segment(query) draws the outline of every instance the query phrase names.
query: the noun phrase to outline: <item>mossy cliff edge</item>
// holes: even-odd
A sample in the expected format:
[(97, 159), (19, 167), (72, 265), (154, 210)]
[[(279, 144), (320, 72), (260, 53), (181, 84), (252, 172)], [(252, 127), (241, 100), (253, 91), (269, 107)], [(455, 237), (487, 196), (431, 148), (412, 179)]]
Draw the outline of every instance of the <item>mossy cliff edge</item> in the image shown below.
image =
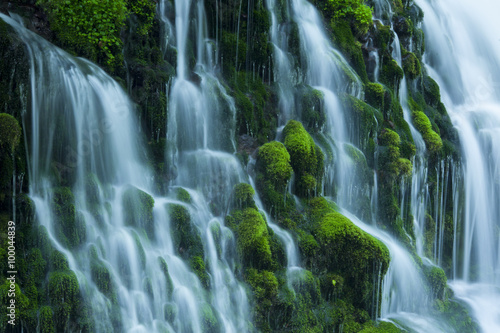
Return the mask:
[[(229, 0), (205, 0), (209, 38), (218, 41), (218, 53), (224, 60), (218, 76), (235, 102), (237, 153), (243, 165), (255, 157), (255, 189), (248, 184), (235, 185), (225, 222), (235, 233), (239, 264), (237, 275), (245, 282), (252, 301), (253, 327), (248, 330), (289, 332), (400, 332), (394, 324), (375, 321), (381, 300), (376, 285), (386, 272), (390, 263), (389, 251), (382, 242), (361, 230), (342, 214), (332, 199), (323, 197), (325, 166), (335, 160), (333, 152), (325, 149), (323, 93), (304, 84), (296, 83), (294, 105), (300, 115), (299, 119), (288, 122), (277, 140), (279, 93), (270, 64), (273, 52), (269, 34), (271, 20), (263, 1), (243, 1), (240, 6)], [(437, 182), (439, 165), (459, 160), (458, 138), (440, 96), (439, 87), (429, 76), (421, 62), (425, 47), (423, 31), (418, 28), (424, 14), (412, 1), (391, 0), (392, 16), (385, 14), (380, 21), (372, 21), (372, 0), (311, 0), (322, 16), (330, 39), (362, 81), (364, 92), (362, 100), (346, 94), (339, 97), (352, 129), (352, 145), (345, 148), (356, 165), (361, 183), (370, 187), (373, 171), (378, 177), (378, 208), (373, 219), (414, 253), (410, 238), (414, 228), (407, 201), (401, 208), (401, 195), (408, 192), (416, 147), (398, 97), (400, 80), (408, 80), (409, 104), (414, 126), (422, 134), (427, 150), (428, 184), (432, 194), (451, 189)], [(72, 54), (93, 60), (120, 82), (135, 103), (141, 130), (148, 143), (145, 155), (154, 171), (158, 193), (166, 192), (166, 183), (173, 177), (164, 161), (167, 111), (167, 82), (175, 76), (176, 52), (173, 48), (163, 49), (163, 34), (155, 0), (108, 0), (104, 1), (18, 0), (1, 3), (0, 11), (20, 13), (29, 28)], [(22, 114), (30, 111), (29, 61), (24, 46), (9, 27), (0, 19), (0, 211), (2, 225), (13, 218), (12, 201), (15, 192), (18, 250), (19, 279), (15, 288), (20, 301), (17, 330), (46, 332), (93, 331), (89, 308), (81, 296), (77, 278), (69, 268), (66, 257), (52, 246), (45, 230), (36, 219), (34, 203), (27, 197), (29, 179), (13, 188), (13, 175), (27, 174), (26, 150)], [(446, 283), (446, 273), (451, 270), (452, 238), (444, 237), (443, 269), (426, 267), (415, 257), (428, 281), (436, 313), (442, 314), (459, 332), (473, 332), (477, 329), (464, 308), (454, 301)], [(191, 201), (189, 194), (181, 189), (177, 195), (182, 204), (169, 205), (168, 211), (175, 224), (175, 246), (184, 249), (183, 256), (206, 290), (210, 287), (197, 229), (192, 226), (187, 206)], [(59, 229), (56, 239), (70, 249), (85, 244), (85, 231), (74, 206), (74, 196), (66, 181), (61, 178), (52, 203)], [(291, 232), (299, 248), (302, 271), (292, 278), (287, 276), (285, 249), (254, 202), (255, 190), (259, 195), (266, 210), (275, 223)], [(127, 224), (151, 234), (153, 198), (136, 188), (130, 188), (124, 196), (125, 205), (129, 208)], [(116, 291), (105, 264), (89, 248), (93, 281), (110, 302), (116, 302)], [(300, 65), (300, 49), (296, 24), (290, 21), (287, 25), (289, 52), (296, 70)], [(433, 203), (428, 205), (425, 235), (427, 253), (431, 252), (435, 229)], [(392, 58), (394, 35), (391, 24), (401, 40), (402, 67)], [(448, 203), (445, 209), (445, 235), (453, 235), (452, 205)], [(208, 306), (206, 332), (219, 331)], [(6, 252), (0, 253), (0, 277), (5, 278)], [(281, 15), (287, 15), (287, 1), (277, 1)], [(366, 218), (373, 213), (360, 202), (359, 213)], [(119, 331), (120, 313), (111, 313), (113, 323)], [(379, 74), (370, 52), (375, 50), (379, 56)], [(164, 272), (168, 277), (168, 266), (160, 257)], [(5, 249), (6, 239), (2, 237), (0, 249)], [(171, 11), (175, 3), (167, 1)], [(195, 63), (193, 54), (187, 63)], [(89, 187), (96, 184), (89, 178)], [(6, 329), (2, 320), (0, 330)]]

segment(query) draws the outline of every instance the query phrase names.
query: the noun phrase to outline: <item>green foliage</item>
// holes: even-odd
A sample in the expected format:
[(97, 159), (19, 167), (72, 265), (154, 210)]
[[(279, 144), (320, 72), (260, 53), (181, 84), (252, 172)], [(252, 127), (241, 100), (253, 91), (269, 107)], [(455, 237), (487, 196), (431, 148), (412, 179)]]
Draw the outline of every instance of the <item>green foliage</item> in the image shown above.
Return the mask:
[(156, 10), (156, 6), (155, 1), (151, 0), (126, 0), (126, 5), (129, 11), (137, 16), (140, 22), (140, 24), (137, 29), (137, 32), (141, 35), (146, 35), (152, 28)]
[(357, 32), (362, 35), (367, 33), (369, 28), (373, 24), (372, 17), (372, 12), (369, 6), (364, 5), (363, 0), (328, 0), (325, 4), (325, 9), (334, 19), (347, 20), (351, 21), (351, 24), (353, 24)]
[(125, 224), (139, 228), (143, 228), (150, 239), (154, 239), (154, 225), (153, 214), (154, 200), (148, 193), (131, 186), (123, 193), (122, 199), (124, 210)]
[(82, 0), (78, 1), (62, 0), (38, 0), (37, 4), (42, 6), (47, 10), (52, 28), (57, 34), (63, 44), (75, 50), (78, 54), (82, 54), (94, 61), (101, 59), (105, 61), (109, 68), (113, 68), (121, 65), (121, 52), (122, 42), (119, 35), (121, 29), (124, 25), (124, 21), (127, 15), (127, 8), (124, 0)]
[(284, 144), (291, 158), (291, 165), (296, 175), (295, 188), (295, 193), (302, 197), (308, 197), (315, 196), (321, 191), (321, 187), (324, 170), (323, 171), (324, 161), (324, 156), (319, 147), (315, 145), (314, 141), (299, 121), (290, 120), (283, 130)]
[(417, 130), (421, 133), (424, 140), (426, 144), (427, 149), (429, 150), (431, 154), (436, 153), (443, 147), (443, 143), (440, 136), (433, 130), (429, 118), (425, 114), (425, 113), (421, 111), (415, 110), (412, 114), (414, 124)]

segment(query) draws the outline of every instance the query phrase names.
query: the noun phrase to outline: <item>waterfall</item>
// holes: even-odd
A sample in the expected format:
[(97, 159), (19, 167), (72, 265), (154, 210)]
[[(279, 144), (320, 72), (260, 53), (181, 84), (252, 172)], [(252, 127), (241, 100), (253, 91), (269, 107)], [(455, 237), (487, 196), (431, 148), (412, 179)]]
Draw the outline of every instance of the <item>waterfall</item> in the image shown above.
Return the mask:
[(422, 0), (418, 0), (418, 5), (426, 12), (423, 27), (427, 37), (426, 44), (425, 64), (430, 76), (434, 78), (441, 88), (441, 97), (459, 134), (463, 159), (461, 171), (465, 190), (463, 207), (454, 200), (454, 210), (463, 209), (463, 234), (455, 234), (455, 243), (464, 250), (459, 252), (454, 249), (454, 281), (450, 283), (457, 296), (468, 303), (484, 332), (496, 332), (500, 330), (500, 313), (497, 305), (500, 298), (500, 211), (498, 203), (500, 199), (500, 145), (500, 94), (496, 80), (500, 71), (500, 49), (496, 32), (499, 27), (495, 14), (500, 8), (498, 3), (482, 1), (472, 4), (465, 1), (446, 1), (438, 3)]

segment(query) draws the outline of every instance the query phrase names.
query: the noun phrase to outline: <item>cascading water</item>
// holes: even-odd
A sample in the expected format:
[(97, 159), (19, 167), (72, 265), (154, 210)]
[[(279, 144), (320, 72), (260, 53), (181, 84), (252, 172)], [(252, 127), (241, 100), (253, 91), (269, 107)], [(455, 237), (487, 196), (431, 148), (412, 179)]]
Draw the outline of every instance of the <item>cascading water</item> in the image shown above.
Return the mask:
[[(500, 52), (497, 33), (499, 27), (496, 15), (500, 9), (500, 5), (494, 2), (482, 1), (473, 4), (466, 1), (444, 1), (439, 3), (421, 0), (416, 1), (426, 14), (424, 20), (424, 30), (427, 35), (425, 61), (428, 72), (440, 85), (442, 99), (459, 134), (463, 156), (463, 179), (465, 190), (463, 226), (463, 233), (455, 235), (455, 247), (464, 250), (454, 252), (454, 281), (450, 284), (458, 297), (466, 301), (471, 307), (475, 316), (484, 332), (498, 332), (500, 328), (500, 314), (498, 305), (500, 301), (500, 211), (498, 203), (500, 199), (500, 144), (500, 93), (496, 79), (499, 75)], [(455, 202), (455, 211), (460, 202)]]
[[(30, 119), (25, 119), (25, 125), (31, 124), (30, 179), (32, 180), (30, 194), (36, 204), (38, 219), (47, 229), (55, 248), (66, 255), (71, 269), (76, 272), (84, 299), (92, 305), (93, 331), (100, 332), (116, 329), (133, 332), (175, 330), (181, 332), (201, 332), (211, 316), (217, 318), (223, 331), (244, 330), (249, 320), (248, 304), (245, 288), (234, 278), (234, 236), (221, 222), (221, 218), (214, 217), (204, 196), (194, 191), (190, 191), (191, 205), (175, 199), (149, 196), (150, 172), (140, 162), (142, 144), (136, 134), (132, 105), (120, 87), (99, 68), (84, 60), (74, 58), (2, 15), (3, 19), (13, 26), (27, 45), (32, 59), (33, 112)], [(181, 249), (175, 248), (172, 233), (174, 229), (170, 222), (172, 209), (187, 213), (200, 232), (208, 268), (213, 296), (209, 298), (198, 278), (180, 257)], [(70, 172), (75, 180), (72, 186), (78, 218), (83, 227), (82, 245), (74, 249), (61, 241), (52, 202), (57, 194), (51, 190), (55, 185), (51, 176), (52, 160), (59, 161), (55, 166), (58, 172)], [(201, 98), (211, 89), (222, 89), (217, 81), (202, 82), (202, 91), (185, 80), (186, 70), (180, 57), (179, 78), (172, 90), (171, 104), (175, 105), (177, 86), (184, 85)], [(147, 223), (143, 219), (129, 216), (138, 214), (148, 197), (154, 208), (145, 232), (136, 231), (130, 224)], [(219, 158), (238, 177), (242, 176), (240, 167), (232, 155), (208, 151), (204, 156)], [(186, 147), (202, 149), (216, 144), (205, 135), (193, 137), (195, 142), (185, 141), (178, 144), (182, 152)], [(179, 4), (176, 25), (180, 25), (177, 40), (186, 40), (184, 20), (189, 18), (189, 9)], [(109, 290), (104, 290), (100, 282), (95, 280), (95, 265), (105, 268), (109, 275)], [(198, 113), (201, 120), (196, 125), (216, 130)], [(201, 192), (211, 194), (207, 181)], [(106, 211), (95, 213), (95, 207), (108, 207)], [(109, 301), (107, 292), (116, 296), (116, 302)], [(94, 188), (89, 188), (89, 180), (93, 180)], [(210, 56), (200, 51), (201, 58)], [(236, 181), (229, 177), (226, 184)], [(216, 168), (223, 164), (214, 162)], [(221, 237), (212, 235), (218, 231)], [(219, 111), (216, 104), (212, 110)]]

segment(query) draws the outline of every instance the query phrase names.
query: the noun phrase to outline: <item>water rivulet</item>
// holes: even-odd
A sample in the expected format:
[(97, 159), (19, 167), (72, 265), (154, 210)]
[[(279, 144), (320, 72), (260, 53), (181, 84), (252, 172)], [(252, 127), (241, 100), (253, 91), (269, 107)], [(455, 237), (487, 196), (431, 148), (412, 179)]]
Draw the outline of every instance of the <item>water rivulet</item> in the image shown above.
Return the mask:
[[(494, 78), (500, 51), (495, 45), (493, 10), (459, 1), (448, 5), (426, 1), (214, 0), (108, 1), (114, 6), (76, 8), (73, 2), (46, 0), (33, 7), (10, 6), (24, 16), (0, 14), (0, 55), (7, 66), (0, 66), (0, 108), (0, 126), (17, 137), (9, 140), (0, 132), (1, 175), (0, 180), (0, 217), (8, 216), (19, 224), (19, 255), (18, 304), (19, 331), (54, 332), (474, 332), (498, 332), (498, 316), (500, 255), (498, 202), (500, 198), (498, 91)], [(12, 54), (23, 53), (18, 44), (25, 45), (24, 54), (29, 61), (29, 76)], [(93, 56), (96, 64), (74, 55)]]

